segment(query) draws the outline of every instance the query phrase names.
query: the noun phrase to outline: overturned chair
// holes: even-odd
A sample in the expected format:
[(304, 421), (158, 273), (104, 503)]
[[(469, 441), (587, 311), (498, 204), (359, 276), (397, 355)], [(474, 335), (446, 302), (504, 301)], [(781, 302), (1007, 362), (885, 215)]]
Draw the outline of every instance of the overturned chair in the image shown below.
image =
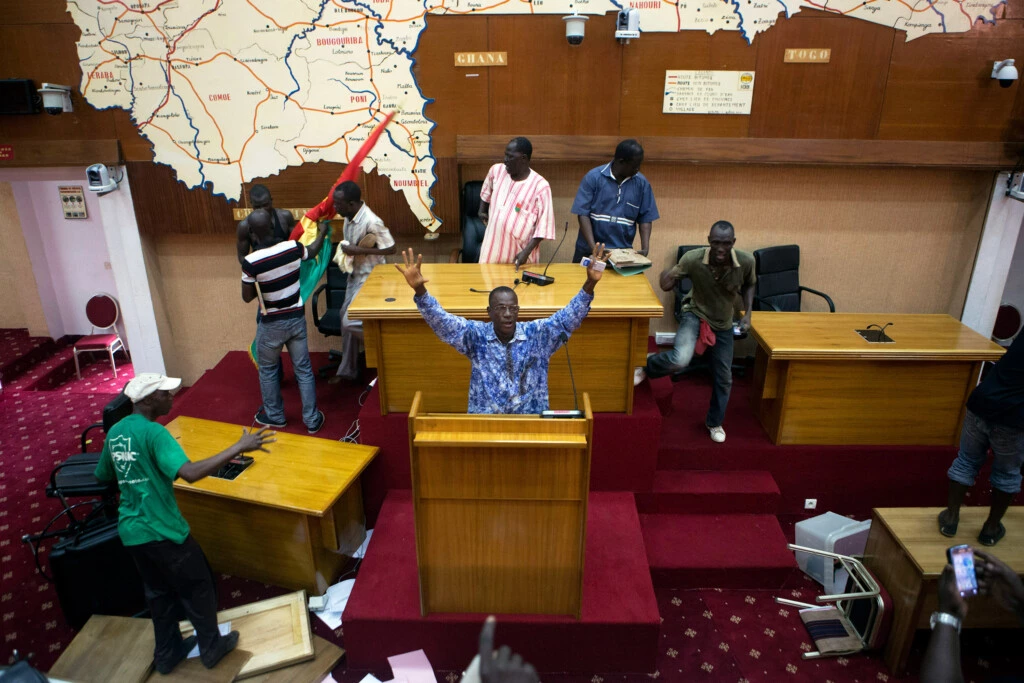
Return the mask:
[(810, 659), (849, 655), (881, 648), (887, 639), (892, 617), (892, 602), (887, 592), (857, 558), (788, 543), (789, 550), (820, 556), (837, 563), (847, 576), (844, 593), (817, 596), (814, 604), (776, 597), (775, 603), (800, 608), (800, 616), (818, 650), (803, 653), (802, 659)]

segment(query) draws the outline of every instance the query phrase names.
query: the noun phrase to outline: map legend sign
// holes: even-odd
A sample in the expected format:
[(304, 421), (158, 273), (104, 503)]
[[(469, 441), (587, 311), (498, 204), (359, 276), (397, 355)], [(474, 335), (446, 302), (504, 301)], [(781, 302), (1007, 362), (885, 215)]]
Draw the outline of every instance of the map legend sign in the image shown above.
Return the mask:
[(751, 71), (667, 70), (664, 90), (663, 113), (672, 114), (731, 114), (750, 115), (755, 73)]

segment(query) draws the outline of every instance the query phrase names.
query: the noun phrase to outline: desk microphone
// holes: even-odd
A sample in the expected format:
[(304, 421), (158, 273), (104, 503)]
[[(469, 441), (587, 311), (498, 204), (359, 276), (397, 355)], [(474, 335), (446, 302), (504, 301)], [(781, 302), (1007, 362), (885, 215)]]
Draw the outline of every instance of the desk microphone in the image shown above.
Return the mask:
[(569, 224), (567, 220), (562, 238), (548, 262), (542, 274), (539, 274), (527, 271), (523, 271), (522, 277), (522, 281), (528, 284), (535, 284), (539, 286), (546, 286), (555, 282), (554, 277), (546, 275), (548, 270), (564, 241), (568, 233)]
[(566, 351), (567, 362), (570, 375), (570, 380), (573, 394), (575, 410), (546, 410), (541, 413), (542, 418), (583, 418), (584, 414), (579, 408), (577, 394), (571, 364), (571, 359), (569, 354), (567, 345), (568, 341), (568, 335), (563, 331), (559, 336)]

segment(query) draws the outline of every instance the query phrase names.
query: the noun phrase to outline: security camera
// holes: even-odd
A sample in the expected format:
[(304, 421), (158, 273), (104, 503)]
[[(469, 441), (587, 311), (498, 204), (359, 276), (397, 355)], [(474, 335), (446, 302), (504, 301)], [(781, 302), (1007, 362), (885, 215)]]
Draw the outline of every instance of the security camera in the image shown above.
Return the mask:
[(589, 17), (574, 13), (573, 15), (562, 17), (566, 24), (566, 38), (568, 43), (572, 46), (580, 45), (583, 41), (585, 32), (585, 22), (589, 20)]
[(1018, 70), (1014, 65), (1015, 59), (1006, 59), (1006, 60), (995, 62), (993, 68), (991, 77), (998, 80), (1001, 88), (1009, 88), (1018, 78)]
[(106, 166), (98, 163), (88, 167), (86, 171), (89, 190), (97, 193), (101, 196), (110, 192), (116, 189), (118, 185), (117, 181), (112, 178)]
[(41, 97), (44, 110), (51, 115), (57, 115), (67, 112), (69, 113), (73, 111), (71, 100), (71, 88), (67, 86), (47, 83), (43, 83), (42, 86), (38, 91)]
[(638, 9), (632, 7), (619, 10), (616, 23), (615, 38), (621, 43), (628, 44), (631, 39), (638, 39), (640, 36), (640, 14)]

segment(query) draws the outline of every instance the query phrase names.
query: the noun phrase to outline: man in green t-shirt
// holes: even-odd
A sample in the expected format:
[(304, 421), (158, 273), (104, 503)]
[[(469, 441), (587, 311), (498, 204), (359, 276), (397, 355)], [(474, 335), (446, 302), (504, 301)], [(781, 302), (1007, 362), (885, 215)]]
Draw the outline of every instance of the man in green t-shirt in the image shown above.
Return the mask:
[(681, 278), (689, 277), (693, 285), (682, 306), (682, 314), (672, 350), (650, 355), (645, 368), (637, 368), (634, 383), (639, 384), (645, 376), (655, 378), (678, 372), (690, 364), (698, 341), (710, 339), (703, 327), (714, 334), (714, 342), (708, 344), (708, 361), (713, 375), (713, 392), (705, 423), (713, 442), (725, 442), (726, 435), (722, 425), (732, 385), (733, 335), (733, 318), (737, 301), (742, 300), (744, 315), (737, 324), (738, 330), (744, 332), (749, 329), (756, 281), (754, 257), (749, 253), (733, 249), (736, 241), (733, 225), (726, 221), (718, 221), (711, 226), (708, 238), (709, 248), (686, 251), (676, 265), (661, 273), (659, 284), (664, 291), (672, 291)]
[[(195, 462), (190, 461), (177, 441), (156, 419), (170, 412), (174, 393), (182, 380), (144, 372), (127, 383), (123, 393), (135, 404), (133, 414), (121, 420), (108, 433), (94, 476), (103, 481), (118, 480), (120, 495), (118, 535), (138, 566), (154, 625), (155, 639), (154, 663), (158, 673), (167, 674), (192, 650), (198, 640), (201, 662), (211, 669), (239, 642), (237, 630), (221, 637), (218, 629), (215, 582), (204, 553), (189, 532), (189, 526), (178, 509), (173, 492), (173, 482), (178, 476), (191, 483), (216, 472), (233, 457), (256, 450), (268, 451), (264, 446), (275, 441), (274, 432), (264, 429), (251, 433), (243, 429), (240, 440), (217, 455)], [(182, 608), (198, 634), (184, 640), (178, 627), (177, 606)]]

